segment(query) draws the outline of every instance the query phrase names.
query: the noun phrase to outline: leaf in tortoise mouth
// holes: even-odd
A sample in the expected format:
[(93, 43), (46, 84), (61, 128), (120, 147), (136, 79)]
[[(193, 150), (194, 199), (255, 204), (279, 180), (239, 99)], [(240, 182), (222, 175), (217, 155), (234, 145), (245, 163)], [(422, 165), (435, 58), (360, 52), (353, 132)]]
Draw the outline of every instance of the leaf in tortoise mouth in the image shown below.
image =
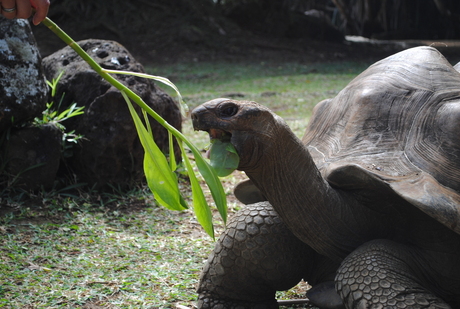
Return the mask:
[(211, 145), (209, 157), (211, 166), (215, 169), (216, 172), (219, 177), (223, 177), (229, 175), (235, 170), (236, 170), (239, 164), (239, 157), (235, 148), (229, 141), (224, 141), (217, 139), (213, 139)]
[(216, 139), (220, 140), (224, 140), (226, 141), (230, 140), (231, 134), (228, 133), (222, 130), (216, 129), (210, 129), (209, 132), (208, 131), (211, 141)]

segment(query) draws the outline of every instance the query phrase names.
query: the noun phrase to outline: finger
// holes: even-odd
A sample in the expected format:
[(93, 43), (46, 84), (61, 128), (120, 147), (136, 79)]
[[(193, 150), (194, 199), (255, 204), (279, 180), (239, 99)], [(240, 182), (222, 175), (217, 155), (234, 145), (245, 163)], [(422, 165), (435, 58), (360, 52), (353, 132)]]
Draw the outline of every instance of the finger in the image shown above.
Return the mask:
[(34, 14), (33, 21), (34, 25), (38, 25), (43, 19), (45, 19), (48, 13), (50, 2), (49, 0), (30, 0), (32, 6), (36, 9), (36, 13)]
[(16, 4), (15, 0), (2, 0), (1, 3), (1, 14), (5, 16), (6, 18), (11, 19), (16, 17)]
[(16, 3), (16, 18), (20, 18), (25, 19), (29, 18), (32, 14), (32, 8), (29, 1), (21, 0), (17, 0)]

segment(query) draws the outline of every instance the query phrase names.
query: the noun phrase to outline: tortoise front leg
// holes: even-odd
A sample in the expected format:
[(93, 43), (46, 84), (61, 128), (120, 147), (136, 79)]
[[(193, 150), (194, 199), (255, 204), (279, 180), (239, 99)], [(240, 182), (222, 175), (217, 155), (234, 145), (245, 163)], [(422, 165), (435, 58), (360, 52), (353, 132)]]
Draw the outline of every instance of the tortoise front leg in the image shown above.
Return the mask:
[[(299, 240), (289, 231), (268, 202), (262, 202), (257, 204), (247, 205), (233, 217), (229, 221), (227, 228), (219, 239), (202, 272), (198, 289), (199, 296), (198, 303), (198, 308), (209, 309), (278, 308), (274, 292), (281, 290), (286, 290), (294, 286), (303, 278), (307, 278), (309, 272), (315, 271), (317, 277), (322, 276), (322, 272), (317, 269), (315, 263), (318, 259), (318, 254)], [(325, 273), (329, 271), (322, 267)]]

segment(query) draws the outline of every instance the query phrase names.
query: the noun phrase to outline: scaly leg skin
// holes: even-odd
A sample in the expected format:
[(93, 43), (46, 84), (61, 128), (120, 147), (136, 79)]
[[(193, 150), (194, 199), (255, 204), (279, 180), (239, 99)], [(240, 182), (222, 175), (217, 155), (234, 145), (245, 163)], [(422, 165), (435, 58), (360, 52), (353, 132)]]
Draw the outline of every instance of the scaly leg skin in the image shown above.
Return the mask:
[(353, 252), (344, 260), (339, 268), (336, 278), (336, 287), (344, 302), (347, 309), (386, 308), (409, 308), (413, 309), (426, 308), (451, 308), (448, 304), (422, 286), (420, 277), (415, 274), (413, 270), (414, 261), (407, 248), (403, 245), (387, 240), (376, 240), (363, 245)]
[(262, 202), (257, 204), (247, 205), (230, 220), (225, 231), (221, 236), (209, 258), (201, 275), (199, 287), (198, 308), (209, 309), (251, 309), (278, 308), (274, 293), (279, 290), (286, 290), (296, 285), (306, 274), (308, 265), (317, 255), (312, 249), (300, 241), (289, 231), (268, 202)]

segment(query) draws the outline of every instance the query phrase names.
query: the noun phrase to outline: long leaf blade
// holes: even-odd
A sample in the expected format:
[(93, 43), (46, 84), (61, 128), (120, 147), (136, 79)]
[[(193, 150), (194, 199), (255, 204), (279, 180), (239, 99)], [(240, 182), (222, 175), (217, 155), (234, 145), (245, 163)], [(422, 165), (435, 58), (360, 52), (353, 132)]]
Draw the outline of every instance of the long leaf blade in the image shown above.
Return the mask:
[(227, 204), (225, 192), (219, 178), (213, 169), (209, 164), (202, 156), (199, 150), (191, 143), (187, 143), (187, 145), (193, 153), (197, 167), (204, 179), (211, 192), (211, 194), (222, 219), (226, 224), (227, 216)]
[[(169, 130), (168, 132), (169, 151), (169, 157), (170, 167), (172, 171), (175, 171), (177, 169), (177, 165), (174, 150), (174, 141), (172, 133)], [(181, 143), (183, 142), (178, 142)]]
[(209, 205), (208, 205), (198, 180), (193, 172), (193, 168), (189, 160), (182, 144), (180, 142), (180, 145), (182, 156), (187, 168), (191, 185), (192, 191), (192, 197), (194, 210), (196, 217), (198, 221), (206, 232), (210, 236), (214, 239), (214, 230), (212, 222), (212, 214)]
[(163, 153), (156, 144), (139, 117), (129, 99), (124, 92), (121, 92), (127, 103), (141, 142), (145, 152), (144, 161), (144, 170), (148, 184), (158, 202), (163, 206), (169, 209), (176, 210), (183, 210), (184, 208), (181, 202), (179, 189), (176, 175), (169, 169), (169, 165)]
[(175, 84), (171, 82), (168, 78), (143, 73), (126, 71), (104, 69), (104, 72), (112, 74), (116, 74), (129, 75), (155, 80), (164, 84), (170, 87), (175, 91), (178, 96), (181, 108), (181, 111), (184, 116), (188, 108), (184, 102), (181, 94)]

